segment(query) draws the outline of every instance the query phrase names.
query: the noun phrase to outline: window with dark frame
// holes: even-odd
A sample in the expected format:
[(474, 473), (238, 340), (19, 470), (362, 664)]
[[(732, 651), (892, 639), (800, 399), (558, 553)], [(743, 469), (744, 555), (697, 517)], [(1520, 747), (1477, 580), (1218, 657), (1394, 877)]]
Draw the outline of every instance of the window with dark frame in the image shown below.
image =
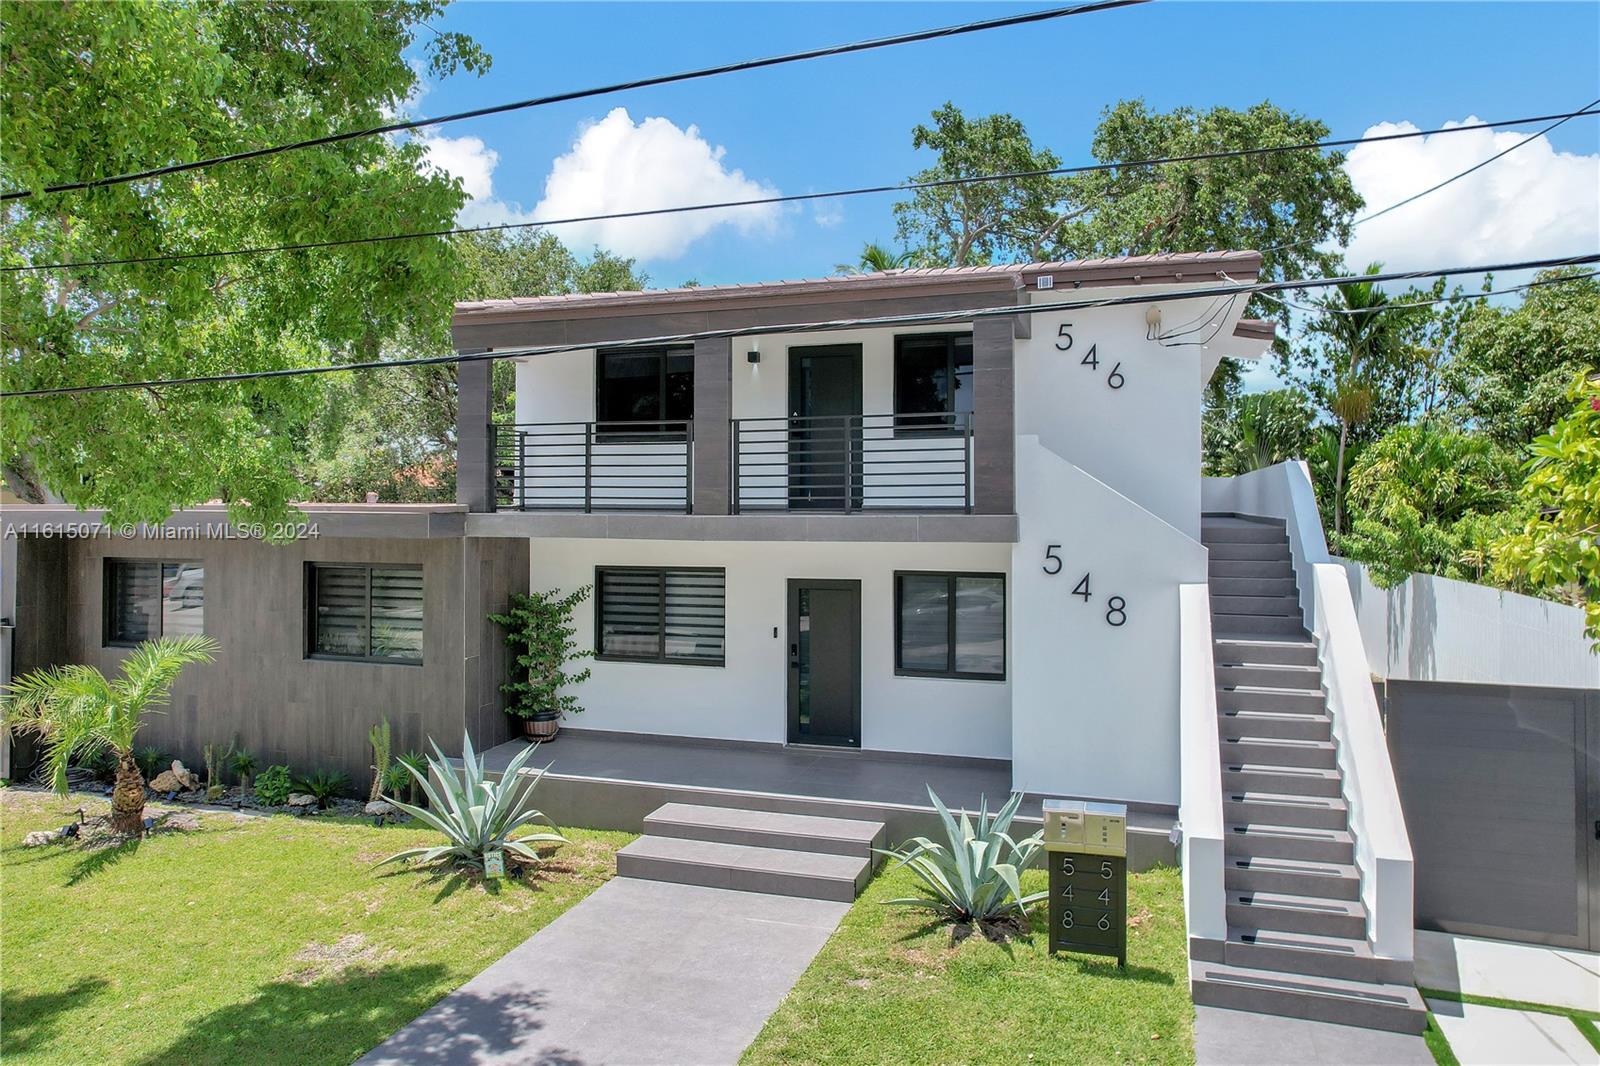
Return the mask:
[[(600, 424), (597, 434), (606, 437), (673, 434), (682, 434), (685, 427), (663, 425), (659, 423), (688, 423), (693, 419), (693, 349), (689, 347), (664, 347), (659, 348), (598, 351), (596, 357), (596, 419)], [(629, 428), (614, 423), (656, 423)]]
[(387, 663), (422, 664), (424, 651), (423, 572), (421, 566), (394, 566), (309, 563), (306, 570), (307, 648), (308, 657)]
[(204, 630), (204, 569), (201, 563), (190, 561), (107, 558), (104, 567), (103, 642), (106, 646), (131, 646), (147, 640), (203, 634)]
[(604, 567), (596, 568), (596, 658), (603, 660), (676, 663), (692, 665), (721, 666), (725, 663), (725, 570), (710, 568), (670, 568)]
[(989, 680), (1004, 680), (1006, 659), (1005, 580), (1002, 574), (899, 572), (895, 573), (895, 671), (902, 675)]
[(896, 336), (894, 356), (894, 407), (896, 435), (943, 434), (964, 430), (967, 419), (974, 409), (972, 333), (955, 334), (917, 334)]

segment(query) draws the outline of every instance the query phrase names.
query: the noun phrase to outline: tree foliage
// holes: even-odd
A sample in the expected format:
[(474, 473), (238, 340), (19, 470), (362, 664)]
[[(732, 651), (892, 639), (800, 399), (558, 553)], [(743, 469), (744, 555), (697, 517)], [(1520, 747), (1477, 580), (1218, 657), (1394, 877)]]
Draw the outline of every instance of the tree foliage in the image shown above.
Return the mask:
[(1313, 426), (1315, 412), (1306, 396), (1295, 388), (1240, 395), (1233, 401), (1220, 425), (1213, 427), (1206, 437), (1206, 474), (1213, 476), (1235, 476), (1292, 459), (1305, 459), (1315, 438)]
[[(458, 181), (425, 167), (420, 143), (375, 137), (80, 192), (42, 195), (41, 187), (379, 124), (400, 108), (419, 78), (404, 56), (422, 31), (427, 74), (486, 69), (489, 59), (470, 38), (425, 27), (444, 7), (442, 0), (374, 0), (358, 4), (278, 3), (229, 4), (189, 0), (170, 3), (33, 3), (8, 6), (0, 31), (7, 72), (0, 84), (0, 123), (7, 130), (0, 185), (36, 192), (0, 211), (3, 265), (148, 256), (449, 227), (464, 198)], [(413, 240), (286, 253), (0, 275), (0, 346), (6, 390), (283, 368), (373, 354), (400, 332), (443, 336), (457, 263), (452, 245), (444, 240)], [(321, 387), (317, 378), (298, 378), (7, 401), (0, 426), (0, 446), (12, 483), (35, 499), (47, 488), (75, 505), (109, 508), (112, 520), (160, 520), (173, 508), (221, 498), (238, 518), (283, 518), (301, 489), (295, 477)]]
[(1425, 422), (1396, 428), (1366, 449), (1352, 470), (1349, 484), (1350, 531), (1335, 538), (1340, 553), (1367, 564), (1375, 583), (1385, 588), (1401, 582), (1417, 571), (1479, 582), (1487, 574), (1492, 546), (1514, 519), (1509, 509), (1515, 500), (1518, 481), (1518, 458), (1484, 437)]
[(1532, 442), (1528, 476), (1521, 489), (1521, 499), (1530, 513), (1520, 528), (1499, 543), (1496, 571), (1505, 580), (1525, 580), (1537, 589), (1581, 602), (1586, 613), (1586, 630), (1600, 652), (1600, 379), (1585, 369), (1568, 391), (1573, 404), (1569, 414)]
[[(449, 364), (337, 375), (324, 385), (322, 402), (312, 421), (310, 454), (302, 477), (316, 500), (354, 502), (375, 491), (380, 502), (447, 502), (455, 499), (456, 368)], [(454, 300), (470, 300), (643, 288), (649, 281), (633, 261), (598, 249), (586, 260), (579, 259), (546, 230), (465, 234), (454, 238), (461, 269), (450, 282)], [(446, 356), (452, 351), (448, 337), (436, 331), (405, 329), (383, 349), (386, 358)], [(514, 378), (513, 364), (498, 360), (492, 369), (497, 417), (510, 418)]]
[[(1460, 324), (1454, 354), (1443, 374), (1451, 403), (1459, 418), (1503, 444), (1520, 447), (1548, 429), (1567, 411), (1569, 387), (1574, 374), (1600, 354), (1600, 279), (1589, 277), (1530, 289), (1520, 304), (1509, 308), (1480, 304), (1465, 315)], [(1540, 280), (1579, 275), (1588, 268), (1572, 268), (1540, 274)]]

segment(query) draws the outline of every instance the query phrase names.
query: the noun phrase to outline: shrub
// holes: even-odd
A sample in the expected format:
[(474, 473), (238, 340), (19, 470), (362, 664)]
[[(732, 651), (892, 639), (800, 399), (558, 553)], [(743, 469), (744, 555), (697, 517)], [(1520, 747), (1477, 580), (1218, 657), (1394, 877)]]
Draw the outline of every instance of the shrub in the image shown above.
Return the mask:
[(319, 809), (327, 809), (335, 798), (349, 789), (351, 784), (349, 777), (341, 771), (320, 770), (311, 775), (295, 777), (294, 782), (295, 790), (315, 797)]
[(389, 721), (386, 717), (378, 724), (373, 726), (369, 732), (369, 741), (373, 749), (374, 761), (372, 766), (374, 777), (369, 793), (369, 801), (379, 800), (385, 787), (390, 769), (391, 749), (391, 730)]
[(171, 757), (160, 749), (153, 746), (145, 746), (138, 749), (134, 754), (135, 761), (142, 775), (147, 781), (155, 777), (171, 763)]
[(231, 762), (232, 767), (237, 776), (241, 792), (249, 788), (250, 780), (258, 765), (256, 757), (249, 751), (241, 749), (234, 753)]
[(888, 900), (886, 904), (928, 909), (958, 923), (993, 922), (1003, 918), (1023, 916), (1028, 906), (1049, 895), (1045, 891), (1023, 897), (1018, 876), (1031, 862), (1042, 846), (1041, 832), (1017, 842), (1007, 833), (1023, 796), (1015, 792), (1000, 810), (991, 816), (983, 799), (976, 827), (964, 811), (957, 822), (930, 786), (927, 791), (940, 817), (946, 838), (942, 844), (925, 837), (914, 837), (899, 848), (878, 853), (898, 859), (901, 865), (909, 867), (930, 893), (925, 896)]
[(417, 777), (426, 778), (429, 764), (426, 755), (417, 751), (410, 751), (397, 758), (397, 765), (393, 768), (400, 776), (401, 784), (397, 787), (390, 787), (388, 792), (398, 796), (403, 787), (408, 802), (416, 804), (419, 800), (419, 796), (416, 781)]
[(408, 849), (382, 860), (378, 865), (412, 859), (421, 864), (447, 863), (483, 872), (485, 852), (504, 851), (509, 859), (535, 865), (540, 858), (530, 845), (540, 842), (566, 842), (559, 832), (539, 832), (516, 837), (510, 835), (521, 826), (545, 817), (530, 804), (542, 770), (523, 780), (520, 773), (538, 745), (531, 745), (518, 752), (496, 782), (485, 777), (483, 759), (475, 754), (469, 737), (464, 737), (463, 755), (459, 771), (433, 743), (437, 758), (428, 758), (429, 769), (442, 785), (437, 791), (426, 773), (407, 766), (432, 809), (424, 809), (388, 796), (388, 801), (418, 820), (444, 833), (448, 844)]
[(289, 768), (284, 765), (273, 765), (261, 772), (255, 779), (254, 792), (257, 802), (265, 806), (280, 806), (286, 803), (292, 787), (292, 782)]
[(589, 679), (588, 668), (576, 673), (565, 672), (565, 665), (594, 655), (592, 651), (578, 649), (572, 615), (575, 607), (590, 595), (591, 586), (585, 586), (562, 598), (558, 590), (511, 595), (511, 605), (505, 614), (490, 614), (488, 618), (506, 629), (505, 642), (516, 651), (511, 680), (499, 687), (509, 698), (507, 713), (527, 719), (543, 712), (580, 713), (582, 709), (573, 693), (560, 691)]

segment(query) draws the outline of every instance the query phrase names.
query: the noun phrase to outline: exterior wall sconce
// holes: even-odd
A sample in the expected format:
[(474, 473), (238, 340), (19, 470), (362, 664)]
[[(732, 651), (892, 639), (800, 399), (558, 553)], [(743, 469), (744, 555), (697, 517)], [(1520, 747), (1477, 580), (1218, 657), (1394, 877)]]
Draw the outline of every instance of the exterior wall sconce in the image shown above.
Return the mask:
[(751, 364), (759, 364), (761, 360), (761, 353), (757, 350), (751, 350), (747, 352), (747, 362)]

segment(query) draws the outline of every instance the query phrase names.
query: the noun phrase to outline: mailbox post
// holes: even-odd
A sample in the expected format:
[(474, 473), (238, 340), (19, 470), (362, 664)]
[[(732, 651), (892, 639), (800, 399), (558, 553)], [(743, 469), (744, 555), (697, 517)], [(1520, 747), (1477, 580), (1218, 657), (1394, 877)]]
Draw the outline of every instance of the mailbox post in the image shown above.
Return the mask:
[(1045, 845), (1049, 867), (1049, 896), (1050, 952), (1069, 951), (1116, 957), (1120, 966), (1126, 967), (1126, 805), (1046, 799), (1043, 804)]

